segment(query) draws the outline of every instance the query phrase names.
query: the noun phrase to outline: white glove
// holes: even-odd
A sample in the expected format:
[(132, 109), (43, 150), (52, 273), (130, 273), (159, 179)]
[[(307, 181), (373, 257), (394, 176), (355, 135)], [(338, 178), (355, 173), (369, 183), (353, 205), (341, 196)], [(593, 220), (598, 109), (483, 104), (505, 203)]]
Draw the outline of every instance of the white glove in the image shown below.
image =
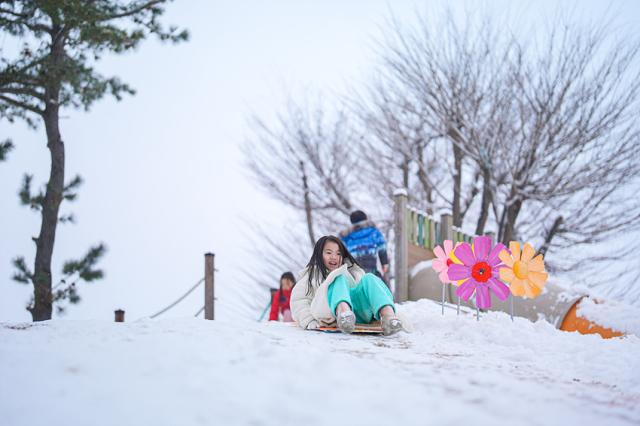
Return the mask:
[(313, 320), (307, 325), (306, 329), (309, 330), (314, 330), (319, 328), (320, 326), (320, 325), (317, 320)]

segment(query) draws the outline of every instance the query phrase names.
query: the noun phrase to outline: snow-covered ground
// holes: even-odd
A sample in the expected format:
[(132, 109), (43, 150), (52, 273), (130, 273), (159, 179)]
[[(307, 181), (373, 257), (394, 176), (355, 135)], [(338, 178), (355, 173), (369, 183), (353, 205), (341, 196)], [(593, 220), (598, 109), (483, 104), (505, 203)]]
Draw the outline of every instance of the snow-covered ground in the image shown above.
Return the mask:
[(189, 319), (143, 320), (127, 323), (57, 320), (36, 324), (0, 323), (0, 422), (3, 426), (76, 425), (419, 425), (635, 425), (640, 424), (640, 339), (634, 335), (604, 341), (599, 336), (560, 332), (544, 321), (534, 323), (500, 313), (487, 313), (478, 323), (473, 315), (456, 316), (455, 311), (447, 310), (443, 318), (438, 304), (425, 300), (401, 305), (402, 312), (412, 320), (414, 331), (386, 338), (381, 336), (352, 336), (304, 331), (288, 324)]

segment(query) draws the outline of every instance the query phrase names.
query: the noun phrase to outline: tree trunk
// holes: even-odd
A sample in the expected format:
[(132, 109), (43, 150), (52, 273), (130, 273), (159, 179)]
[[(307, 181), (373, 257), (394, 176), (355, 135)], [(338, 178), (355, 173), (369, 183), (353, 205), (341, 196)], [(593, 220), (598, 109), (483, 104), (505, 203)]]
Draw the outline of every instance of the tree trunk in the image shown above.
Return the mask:
[(489, 212), (489, 208), (492, 196), (490, 186), (490, 172), (487, 168), (483, 167), (482, 169), (483, 179), (483, 189), (480, 215), (477, 224), (475, 235), (483, 235), (485, 226), (487, 221)]
[(53, 26), (51, 51), (50, 56), (51, 64), (50, 73), (45, 76), (48, 82), (45, 92), (45, 108), (43, 116), (47, 138), (47, 146), (50, 152), (51, 162), (50, 178), (47, 184), (41, 212), (42, 220), (40, 233), (36, 241), (36, 251), (33, 282), (34, 286), (34, 305), (30, 309), (33, 321), (49, 320), (52, 316), (52, 280), (51, 265), (59, 214), (59, 208), (63, 198), (65, 161), (65, 151), (59, 128), (59, 99), (61, 87), (62, 76), (59, 66), (64, 57), (64, 35), (59, 25), (55, 22)]
[(548, 250), (552, 240), (557, 233), (559, 233), (561, 227), (564, 221), (563, 216), (558, 216), (555, 220), (552, 226), (545, 236), (545, 240), (539, 251), (540, 254), (546, 255), (547, 250)]
[(42, 220), (40, 234), (36, 241), (36, 251), (33, 282), (34, 286), (34, 305), (30, 310), (34, 321), (50, 320), (52, 316), (52, 279), (51, 266), (60, 206), (63, 197), (64, 183), (65, 153), (59, 130), (59, 112), (57, 104), (48, 103), (43, 116), (47, 135), (47, 146), (50, 152), (51, 160), (51, 170), (42, 207)]
[(522, 200), (518, 199), (511, 204), (507, 209), (506, 214), (506, 221), (502, 240), (503, 244), (508, 245), (510, 241), (514, 238), (515, 226), (516, 221), (522, 206)]
[(408, 189), (409, 187), (409, 179), (410, 163), (410, 159), (406, 157), (404, 157), (403, 162), (401, 166), (402, 172), (403, 187)]
[(417, 176), (419, 181), (420, 182), (425, 193), (426, 201), (426, 212), (429, 214), (433, 214), (433, 189), (428, 179), (425, 165), (423, 157), (424, 149), (424, 145), (418, 145), (416, 158), (419, 163), (418, 166)]
[(310, 239), (311, 247), (315, 246), (315, 239), (313, 227), (312, 212), (309, 189), (308, 184), (307, 178), (306, 171), (304, 167), (304, 163), (301, 161), (299, 162), (302, 175), (302, 179), (304, 194), (304, 201), (305, 211), (308, 233)]
[(462, 227), (461, 202), (461, 193), (462, 171), (462, 160), (463, 152), (454, 141), (453, 145), (454, 161), (454, 171), (453, 194), (452, 217), (454, 226), (458, 227)]

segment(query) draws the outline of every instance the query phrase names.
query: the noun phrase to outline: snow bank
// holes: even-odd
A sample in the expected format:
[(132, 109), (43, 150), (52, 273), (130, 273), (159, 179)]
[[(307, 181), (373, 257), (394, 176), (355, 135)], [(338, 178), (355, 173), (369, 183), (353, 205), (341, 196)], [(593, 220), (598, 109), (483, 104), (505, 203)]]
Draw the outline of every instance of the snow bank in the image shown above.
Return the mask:
[(475, 316), (448, 311), (441, 317), (439, 304), (426, 300), (402, 304), (399, 309), (413, 320), (414, 332), (386, 338), (381, 336), (352, 336), (305, 331), (289, 324), (187, 319), (118, 323), (56, 320), (35, 324), (0, 323), (0, 409), (3, 426), (122, 425), (354, 425), (497, 424), (522, 425), (631, 425), (640, 423), (640, 339), (635, 336), (604, 340), (597, 336), (562, 332), (543, 321), (535, 323), (501, 313), (487, 313), (476, 323)]
[(590, 321), (605, 327), (628, 334), (631, 333), (640, 336), (640, 312), (635, 308), (626, 304), (609, 300), (603, 301), (597, 301), (591, 298), (583, 298), (577, 306), (577, 315)]

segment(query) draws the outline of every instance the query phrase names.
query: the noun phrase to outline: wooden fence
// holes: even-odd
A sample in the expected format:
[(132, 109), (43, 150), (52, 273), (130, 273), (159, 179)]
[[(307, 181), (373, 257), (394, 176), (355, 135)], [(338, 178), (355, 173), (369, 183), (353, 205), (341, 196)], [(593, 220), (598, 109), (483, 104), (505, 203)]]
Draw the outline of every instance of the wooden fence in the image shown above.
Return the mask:
[(394, 195), (395, 206), (394, 211), (395, 259), (395, 297), (397, 301), (402, 302), (408, 300), (409, 268), (421, 261), (434, 258), (433, 248), (441, 244), (445, 240), (450, 240), (454, 242), (472, 242), (473, 235), (465, 233), (460, 229), (453, 226), (452, 216), (448, 214), (441, 215), (439, 220), (428, 214), (408, 206), (408, 196), (406, 190), (397, 190)]

